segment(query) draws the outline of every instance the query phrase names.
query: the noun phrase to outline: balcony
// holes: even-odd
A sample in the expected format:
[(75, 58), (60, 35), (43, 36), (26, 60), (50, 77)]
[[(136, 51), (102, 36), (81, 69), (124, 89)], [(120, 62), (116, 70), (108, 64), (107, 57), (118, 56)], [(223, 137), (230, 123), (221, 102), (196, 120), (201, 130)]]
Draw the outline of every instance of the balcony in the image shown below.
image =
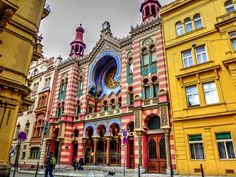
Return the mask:
[(144, 65), (141, 69), (143, 77), (144, 76), (146, 76), (150, 74), (157, 73), (157, 64), (156, 63), (152, 63), (152, 64), (145, 66)]
[(121, 114), (121, 109), (116, 109), (112, 110), (103, 112), (99, 112), (90, 114), (87, 114), (85, 117), (85, 119), (95, 119), (103, 117), (108, 117)]
[(217, 28), (223, 25), (231, 22), (235, 20), (236, 20), (236, 11), (233, 11), (233, 12), (225, 14), (225, 15), (220, 16), (216, 18), (217, 22), (216, 26)]
[(148, 106), (155, 105), (159, 103), (159, 99), (157, 96), (156, 98), (144, 99), (143, 102), (143, 106)]

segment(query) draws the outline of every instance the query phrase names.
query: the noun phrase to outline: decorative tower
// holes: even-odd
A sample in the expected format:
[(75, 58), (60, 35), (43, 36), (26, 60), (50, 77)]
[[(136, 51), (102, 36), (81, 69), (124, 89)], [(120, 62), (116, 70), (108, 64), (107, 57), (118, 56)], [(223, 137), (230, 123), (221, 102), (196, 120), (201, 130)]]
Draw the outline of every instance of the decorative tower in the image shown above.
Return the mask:
[(160, 3), (156, 0), (146, 0), (141, 4), (140, 11), (142, 14), (142, 18), (143, 22), (145, 22), (153, 20), (158, 14), (161, 7)]
[(74, 58), (78, 58), (83, 57), (84, 53), (84, 50), (86, 47), (85, 43), (83, 41), (84, 27), (83, 29), (82, 24), (80, 24), (80, 26), (76, 28), (76, 34), (74, 39), (70, 44), (71, 50), (69, 56)]

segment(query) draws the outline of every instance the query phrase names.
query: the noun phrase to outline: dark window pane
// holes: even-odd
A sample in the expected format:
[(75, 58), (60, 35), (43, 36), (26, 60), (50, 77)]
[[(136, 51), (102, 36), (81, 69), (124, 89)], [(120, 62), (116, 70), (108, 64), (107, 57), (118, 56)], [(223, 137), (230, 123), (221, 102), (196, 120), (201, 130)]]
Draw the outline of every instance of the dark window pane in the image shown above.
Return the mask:
[(231, 139), (231, 134), (229, 133), (217, 133), (216, 136), (217, 140), (227, 139)]
[(228, 157), (231, 158), (235, 158), (234, 148), (233, 147), (233, 143), (231, 141), (227, 141), (229, 142), (226, 142), (226, 146), (228, 154)]
[(227, 158), (225, 149), (224, 144), (224, 142), (218, 142), (217, 145), (218, 143), (218, 147), (220, 159), (226, 159)]
[(151, 140), (149, 142), (149, 158), (152, 159), (157, 158), (156, 149), (156, 143), (154, 139), (152, 137)]
[(165, 145), (165, 141), (164, 137), (162, 137), (159, 143), (160, 149), (160, 158), (166, 158), (166, 152)]
[(149, 120), (148, 127), (150, 130), (156, 129), (160, 129), (160, 118), (156, 116), (154, 117), (153, 117)]
[(191, 159), (196, 159), (194, 151), (194, 144), (190, 144), (190, 149), (191, 155)]

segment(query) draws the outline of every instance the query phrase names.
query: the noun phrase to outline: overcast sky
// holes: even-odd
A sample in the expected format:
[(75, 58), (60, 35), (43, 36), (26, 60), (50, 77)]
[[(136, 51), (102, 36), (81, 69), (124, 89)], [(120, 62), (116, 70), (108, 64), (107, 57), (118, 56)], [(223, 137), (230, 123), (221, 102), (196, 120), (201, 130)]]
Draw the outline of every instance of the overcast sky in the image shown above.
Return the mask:
[[(85, 53), (89, 53), (98, 40), (99, 39), (102, 23), (106, 20), (110, 22), (112, 32), (114, 36), (120, 38), (124, 37), (128, 35), (130, 31), (130, 27), (142, 23), (141, 14), (139, 10), (141, 3), (145, 0), (47, 0), (47, 3), (50, 5), (51, 11), (50, 15), (43, 20), (41, 24), (40, 31), (43, 35), (44, 39), (43, 38), (44, 51), (43, 55), (47, 57), (56, 57), (60, 55), (64, 58), (68, 57), (70, 46), (69, 47), (70, 42), (74, 39), (76, 26), (77, 28), (81, 22), (85, 29), (84, 40), (87, 46)], [(174, 0), (158, 0), (163, 5), (169, 3)]]

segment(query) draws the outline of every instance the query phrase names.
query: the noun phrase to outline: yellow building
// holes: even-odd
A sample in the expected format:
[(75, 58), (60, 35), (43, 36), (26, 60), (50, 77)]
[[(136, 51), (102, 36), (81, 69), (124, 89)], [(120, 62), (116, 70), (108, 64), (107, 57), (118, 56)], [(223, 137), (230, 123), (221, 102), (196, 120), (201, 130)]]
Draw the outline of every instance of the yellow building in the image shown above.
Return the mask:
[(175, 143), (176, 161), (177, 173), (185, 175), (200, 175), (201, 171), (200, 164), (202, 165), (205, 175), (236, 175), (236, 76), (236, 0), (177, 0), (162, 9), (161, 14), (163, 25), (170, 88), (171, 110)]
[(9, 176), (10, 169), (9, 160), (9, 155), (10, 149), (18, 114), (18, 111), (22, 111), (32, 103), (27, 97), (31, 90), (27, 87), (31, 84), (27, 79), (28, 70), (32, 59), (37, 60), (41, 55), (42, 46), (40, 42), (41, 38), (37, 36), (38, 29), (42, 18), (48, 15), (50, 11), (48, 8), (44, 8), (45, 4), (45, 0), (29, 0), (25, 1), (13, 0), (0, 0), (0, 145), (0, 176), (3, 177)]

